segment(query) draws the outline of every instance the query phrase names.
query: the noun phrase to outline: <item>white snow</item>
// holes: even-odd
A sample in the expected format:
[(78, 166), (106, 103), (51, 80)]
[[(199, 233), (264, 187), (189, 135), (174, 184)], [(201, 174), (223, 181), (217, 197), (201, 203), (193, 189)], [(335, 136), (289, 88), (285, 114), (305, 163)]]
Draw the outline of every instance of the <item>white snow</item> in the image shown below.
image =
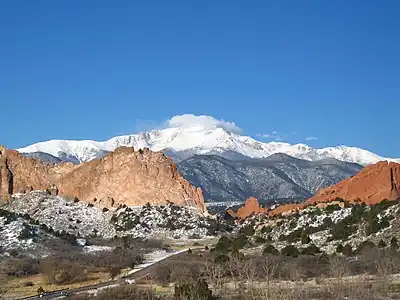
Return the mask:
[(99, 252), (108, 251), (110, 252), (114, 250), (115, 249), (114, 247), (106, 246), (90, 245), (92, 246), (85, 246), (83, 247), (84, 251), (89, 253), (90, 252)]
[(154, 130), (130, 135), (118, 136), (102, 142), (87, 140), (52, 140), (38, 143), (25, 147), (16, 149), (20, 152), (44, 152), (57, 157), (66, 156), (76, 157), (82, 163), (104, 155), (104, 151), (109, 152), (120, 146), (132, 146), (136, 149), (147, 147), (151, 150), (158, 151), (169, 149), (176, 151), (189, 151), (193, 154), (213, 154), (231, 151), (253, 158), (264, 158), (276, 153), (284, 153), (296, 157), (308, 160), (317, 160), (327, 158), (334, 158), (339, 160), (364, 164), (369, 164), (384, 160), (400, 161), (400, 159), (390, 159), (382, 157), (369, 151), (354, 147), (341, 146), (316, 149), (304, 144), (292, 144), (280, 142), (273, 142), (265, 143), (248, 136), (240, 136), (238, 128), (234, 123), (222, 121), (208, 116), (201, 116), (185, 115), (184, 119), (180, 116), (176, 116), (168, 122), (168, 128)]
[(188, 249), (183, 249), (178, 251), (174, 251), (156, 250), (154, 251), (145, 255), (145, 259), (144, 263), (138, 265), (132, 270), (128, 272), (128, 275), (130, 275), (156, 263), (166, 259), (174, 255), (188, 251)]

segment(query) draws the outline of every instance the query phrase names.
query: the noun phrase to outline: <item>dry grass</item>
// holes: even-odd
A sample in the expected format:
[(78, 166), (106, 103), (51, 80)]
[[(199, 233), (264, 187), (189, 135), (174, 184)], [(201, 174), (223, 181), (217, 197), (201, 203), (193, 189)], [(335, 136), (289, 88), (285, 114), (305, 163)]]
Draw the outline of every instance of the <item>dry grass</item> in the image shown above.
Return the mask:
[[(95, 284), (109, 280), (109, 273), (103, 272), (94, 272), (88, 274), (87, 280), (71, 284), (63, 285), (54, 285), (47, 284), (46, 277), (42, 274), (31, 276), (26, 277), (8, 278), (7, 282), (5, 285), (7, 292), (4, 296), (29, 296), (36, 295), (39, 287), (42, 286), (45, 291), (52, 291), (56, 290), (70, 288), (68, 289), (76, 288), (88, 285)], [(34, 283), (31, 287), (28, 283)]]

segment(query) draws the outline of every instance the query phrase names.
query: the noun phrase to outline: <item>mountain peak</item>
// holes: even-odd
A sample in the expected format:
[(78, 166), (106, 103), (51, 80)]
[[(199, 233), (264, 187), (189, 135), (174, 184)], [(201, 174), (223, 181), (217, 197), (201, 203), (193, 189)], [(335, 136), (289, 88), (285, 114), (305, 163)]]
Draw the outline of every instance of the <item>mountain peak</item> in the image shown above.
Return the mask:
[[(24, 153), (43, 152), (67, 161), (84, 162), (103, 156), (121, 146), (132, 146), (137, 149), (146, 147), (154, 151), (169, 151), (177, 162), (197, 154), (202, 155), (214, 154), (232, 159), (255, 158), (265, 158), (273, 154), (282, 153), (298, 158), (313, 161), (328, 158), (334, 158), (342, 161), (358, 163), (365, 165), (387, 159), (365, 150), (353, 147), (340, 146), (315, 149), (305, 144), (292, 144), (281, 142), (261, 142), (249, 136), (240, 135), (241, 130), (235, 123), (216, 119), (209, 116), (196, 116), (187, 114), (173, 117), (160, 128), (147, 132), (115, 137), (103, 142), (92, 141), (88, 140), (81, 141), (54, 140), (38, 143), (17, 150)], [(400, 160), (388, 159), (396, 161)]]

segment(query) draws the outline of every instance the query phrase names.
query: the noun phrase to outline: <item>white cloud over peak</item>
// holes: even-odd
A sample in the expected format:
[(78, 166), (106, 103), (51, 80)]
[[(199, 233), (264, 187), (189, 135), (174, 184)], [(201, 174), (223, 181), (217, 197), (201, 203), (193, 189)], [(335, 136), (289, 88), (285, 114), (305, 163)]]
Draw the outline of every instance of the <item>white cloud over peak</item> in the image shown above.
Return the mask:
[(211, 116), (203, 115), (184, 114), (182, 115), (178, 115), (174, 116), (170, 119), (165, 122), (165, 127), (180, 127), (185, 128), (193, 126), (200, 126), (209, 129), (221, 128), (229, 132), (237, 134), (241, 134), (243, 130), (233, 122), (223, 120), (223, 119), (219, 120)]
[(318, 140), (318, 137), (314, 136), (308, 136), (310, 137), (306, 137), (305, 140), (308, 141), (313, 141)]

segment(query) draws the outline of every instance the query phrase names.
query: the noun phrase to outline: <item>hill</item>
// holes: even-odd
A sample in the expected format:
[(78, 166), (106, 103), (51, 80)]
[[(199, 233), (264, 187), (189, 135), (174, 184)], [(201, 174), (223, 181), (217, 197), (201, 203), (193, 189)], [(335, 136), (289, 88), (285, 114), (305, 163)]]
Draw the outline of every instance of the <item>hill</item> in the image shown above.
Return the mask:
[(343, 162), (335, 159), (326, 159), (315, 161), (309, 161), (295, 158), (288, 155), (279, 153), (270, 156), (264, 159), (249, 159), (237, 161), (228, 159), (213, 155), (197, 155), (178, 163), (178, 168), (185, 178), (194, 185), (202, 188), (206, 201), (243, 201), (250, 197), (256, 197), (262, 202), (268, 202), (268, 200), (286, 199), (306, 199), (312, 197), (319, 189), (327, 187), (355, 174), (363, 168), (359, 164)]

